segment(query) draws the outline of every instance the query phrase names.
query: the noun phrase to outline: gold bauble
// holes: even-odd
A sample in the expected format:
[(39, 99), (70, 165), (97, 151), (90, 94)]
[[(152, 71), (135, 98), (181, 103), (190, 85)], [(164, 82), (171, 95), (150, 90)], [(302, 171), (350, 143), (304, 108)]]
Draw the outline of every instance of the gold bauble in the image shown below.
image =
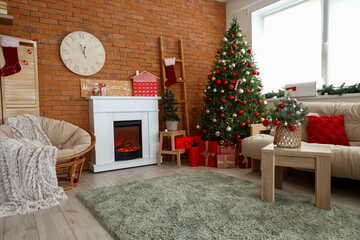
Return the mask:
[(253, 84), (254, 82), (254, 80), (250, 80), (250, 84)]
[(234, 112), (232, 115), (233, 118), (236, 118), (237, 116), (236, 112), (235, 114)]
[(263, 122), (265, 119), (264, 118), (260, 118), (260, 122)]
[(244, 90), (241, 88), (240, 88), (236, 91), (240, 94), (243, 94)]
[(204, 111), (208, 114), (209, 112), (210, 114), (210, 110), (206, 109), (208, 110)]
[(212, 122), (215, 123), (218, 121), (214, 118), (213, 120), (212, 118)]

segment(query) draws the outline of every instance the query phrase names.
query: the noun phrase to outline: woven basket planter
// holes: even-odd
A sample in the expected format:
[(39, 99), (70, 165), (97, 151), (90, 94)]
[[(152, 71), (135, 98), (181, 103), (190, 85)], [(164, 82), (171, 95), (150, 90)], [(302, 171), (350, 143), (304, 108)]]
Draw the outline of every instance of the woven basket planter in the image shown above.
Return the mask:
[(278, 147), (287, 148), (297, 148), (301, 147), (301, 128), (300, 126), (296, 127), (296, 131), (290, 131), (288, 126), (284, 126), (283, 123), (276, 128), (276, 130), (273, 144)]
[(177, 121), (168, 121), (164, 122), (166, 123), (166, 128), (170, 131), (177, 131), (177, 127), (178, 123)]

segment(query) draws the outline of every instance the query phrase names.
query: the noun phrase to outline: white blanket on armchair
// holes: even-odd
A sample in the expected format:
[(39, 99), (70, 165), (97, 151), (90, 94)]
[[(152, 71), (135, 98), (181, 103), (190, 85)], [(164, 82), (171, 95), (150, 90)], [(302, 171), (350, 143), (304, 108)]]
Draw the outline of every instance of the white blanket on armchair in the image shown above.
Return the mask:
[(0, 217), (28, 213), (39, 209), (48, 208), (59, 204), (58, 200), (67, 198), (62, 188), (58, 186), (55, 167), (56, 164), (57, 148), (51, 145), (50, 141), (41, 128), (36, 117), (31, 115), (26, 114), (15, 117), (9, 118), (7, 123), (11, 128), (14, 138), (0, 138)]

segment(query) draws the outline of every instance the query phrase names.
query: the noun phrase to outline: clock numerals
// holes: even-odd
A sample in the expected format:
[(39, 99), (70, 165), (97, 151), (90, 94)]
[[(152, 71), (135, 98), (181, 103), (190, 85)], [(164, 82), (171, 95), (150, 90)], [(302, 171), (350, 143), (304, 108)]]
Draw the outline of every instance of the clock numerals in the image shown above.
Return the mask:
[(69, 50), (65, 49), (61, 49), (61, 53), (64, 54), (70, 54)]
[(70, 58), (68, 58), (64, 60), (64, 63), (68, 66), (70, 66), (72, 63), (74, 61)]
[(72, 42), (76, 41), (76, 37), (74, 35), (70, 35), (70, 40), (71, 38)]
[(78, 35), (79, 35), (79, 39), (83, 39), (84, 40), (85, 39), (85, 35), (84, 32), (79, 32)]
[(75, 65), (73, 70), (77, 73), (79, 74), (79, 71), (80, 69), (78, 65)]
[(88, 75), (89, 73), (88, 68), (86, 67), (84, 67), (83, 71), (85, 75)]
[(72, 46), (66, 41), (63, 42), (69, 47)]
[(100, 69), (103, 65), (103, 63), (99, 61), (96, 61), (96, 64)]
[(96, 73), (98, 70), (93, 66), (91, 66), (91, 69), (92, 73)]

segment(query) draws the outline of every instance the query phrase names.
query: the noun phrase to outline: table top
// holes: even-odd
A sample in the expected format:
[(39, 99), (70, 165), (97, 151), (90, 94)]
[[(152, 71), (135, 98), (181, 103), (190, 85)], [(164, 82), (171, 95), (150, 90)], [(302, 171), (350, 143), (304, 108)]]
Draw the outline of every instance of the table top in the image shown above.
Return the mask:
[(161, 135), (166, 136), (173, 136), (184, 135), (186, 134), (186, 130), (178, 130), (176, 131), (170, 131), (164, 132), (166, 131), (160, 131)]
[(270, 152), (276, 155), (283, 155), (304, 156), (315, 156), (313, 155), (320, 156), (330, 156), (331, 154), (331, 146), (318, 144), (302, 144), (300, 148), (282, 148), (274, 146), (274, 144), (270, 144), (263, 148), (262, 148), (261, 152), (265, 152), (269, 153)]

